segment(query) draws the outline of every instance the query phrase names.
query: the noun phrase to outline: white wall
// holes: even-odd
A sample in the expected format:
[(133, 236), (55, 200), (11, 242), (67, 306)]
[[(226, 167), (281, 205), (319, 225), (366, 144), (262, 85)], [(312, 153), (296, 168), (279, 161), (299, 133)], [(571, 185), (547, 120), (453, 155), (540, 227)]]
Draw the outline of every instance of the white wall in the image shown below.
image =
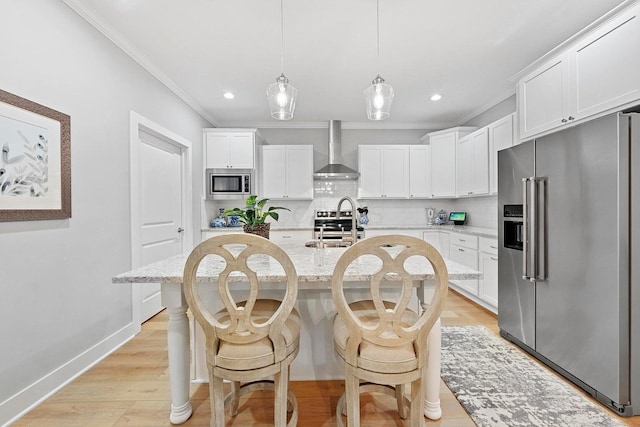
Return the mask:
[[(2, 64), (0, 88), (71, 116), (72, 219), (66, 220), (11, 222), (0, 223), (0, 243), (2, 258), (0, 265), (0, 340), (0, 426), (74, 374), (126, 336), (132, 320), (131, 292), (129, 286), (111, 284), (111, 276), (130, 269), (129, 139), (129, 111), (133, 110), (190, 141), (193, 145), (194, 193), (200, 195), (201, 128), (210, 125), (62, 2), (47, 0), (11, 0), (0, 3), (0, 56)], [(199, 199), (194, 197), (194, 224), (199, 224)]]

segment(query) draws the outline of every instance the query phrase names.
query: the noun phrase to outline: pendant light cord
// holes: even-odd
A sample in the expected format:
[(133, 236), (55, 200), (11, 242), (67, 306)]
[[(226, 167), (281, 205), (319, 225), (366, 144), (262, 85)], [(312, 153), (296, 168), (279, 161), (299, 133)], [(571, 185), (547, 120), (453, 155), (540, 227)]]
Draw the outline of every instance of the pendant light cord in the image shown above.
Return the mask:
[(376, 5), (377, 25), (377, 66), (378, 76), (380, 73), (380, 65), (379, 56), (380, 58), (379, 51), (380, 51), (379, 42), (380, 37), (379, 36), (379, 0), (376, 0)]
[(283, 75), (284, 71), (284, 29), (283, 18), (283, 1), (285, 0), (281, 0), (281, 72)]

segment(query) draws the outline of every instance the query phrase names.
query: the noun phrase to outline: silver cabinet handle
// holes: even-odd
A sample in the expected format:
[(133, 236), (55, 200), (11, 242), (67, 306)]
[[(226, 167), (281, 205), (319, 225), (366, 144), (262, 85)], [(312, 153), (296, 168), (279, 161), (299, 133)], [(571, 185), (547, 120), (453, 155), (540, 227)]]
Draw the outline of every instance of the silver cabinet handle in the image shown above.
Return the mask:
[(564, 118), (560, 121), (563, 123), (567, 123), (568, 121), (568, 120)]
[(181, 227), (180, 226), (177, 230), (178, 233), (180, 233), (184, 231), (185, 230)]
[(462, 249), (458, 248), (458, 251), (463, 252), (465, 252), (464, 249)]
[(494, 257), (490, 257), (491, 261), (492, 260), (498, 261), (498, 258)]
[(575, 118), (573, 116), (569, 116), (568, 119), (570, 121), (574, 120)]
[(497, 249), (497, 246), (490, 245), (490, 248), (495, 249)]

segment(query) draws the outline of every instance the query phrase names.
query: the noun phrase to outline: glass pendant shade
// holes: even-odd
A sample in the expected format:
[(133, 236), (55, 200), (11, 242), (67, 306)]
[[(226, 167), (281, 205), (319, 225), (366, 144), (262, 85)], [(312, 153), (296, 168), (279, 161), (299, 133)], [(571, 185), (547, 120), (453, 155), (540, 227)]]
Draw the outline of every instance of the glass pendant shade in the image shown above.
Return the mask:
[(372, 85), (365, 89), (364, 95), (368, 120), (384, 120), (390, 116), (390, 110), (394, 95), (393, 89), (390, 85), (386, 84), (383, 78), (379, 75), (372, 81)]
[(272, 117), (279, 120), (289, 120), (293, 118), (298, 91), (295, 87), (291, 85), (285, 75), (281, 74), (276, 80), (276, 82), (269, 85), (266, 92)]

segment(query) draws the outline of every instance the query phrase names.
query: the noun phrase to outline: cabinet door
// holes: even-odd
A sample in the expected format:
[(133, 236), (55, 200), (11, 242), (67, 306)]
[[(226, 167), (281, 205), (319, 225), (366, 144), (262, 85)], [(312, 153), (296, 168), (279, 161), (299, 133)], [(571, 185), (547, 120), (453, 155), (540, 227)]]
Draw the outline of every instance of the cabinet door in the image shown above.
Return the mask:
[(440, 242), (440, 232), (438, 231), (424, 231), (423, 234), (423, 240), (430, 244), (444, 257), (442, 254)]
[(407, 198), (409, 194), (409, 155), (408, 146), (405, 145), (401, 146), (384, 146), (383, 150), (382, 165), (382, 195), (386, 198)]
[(262, 196), (266, 198), (275, 199), (285, 198), (287, 194), (287, 173), (286, 150), (286, 146), (264, 146), (262, 150)]
[(208, 133), (206, 136), (206, 168), (228, 168), (231, 166), (229, 162), (230, 147), (227, 133)]
[(255, 164), (254, 161), (254, 134), (250, 132), (210, 132), (206, 134), (206, 168), (224, 168), (247, 169), (254, 169)]
[(456, 160), (456, 196), (462, 196), (471, 195), (472, 181), (473, 155), (473, 141), (471, 135), (469, 135), (457, 141)]
[(456, 183), (456, 147), (457, 133), (437, 135), (430, 138), (431, 152), (432, 190), (432, 197), (455, 197)]
[(574, 60), (573, 87), (575, 95), (572, 99), (575, 104), (575, 118), (582, 118), (631, 102), (640, 98), (640, 55), (638, 50), (640, 41), (640, 23), (638, 15), (639, 6), (633, 9), (611, 21), (575, 46), (572, 53)]
[(431, 198), (431, 147), (428, 145), (413, 146), (409, 146), (409, 197), (414, 198)]
[[(451, 260), (478, 271), (478, 251), (452, 244), (450, 247), (450, 256)], [(457, 285), (474, 296), (478, 296), (478, 279), (472, 280), (456, 280), (451, 282)]]
[(518, 84), (518, 110), (520, 114), (520, 135), (521, 139), (527, 138), (535, 134), (561, 126), (569, 120), (569, 84), (568, 79), (569, 75), (567, 55), (563, 54), (521, 80)]
[(231, 168), (246, 169), (254, 169), (254, 135), (249, 132), (246, 133), (230, 133), (228, 136), (228, 154), (229, 164)]
[(287, 190), (286, 194), (288, 199), (313, 199), (313, 193), (314, 189), (313, 180), (313, 146), (307, 145), (302, 146), (287, 146), (286, 155), (287, 185)]
[(481, 195), (489, 193), (489, 146), (488, 129), (486, 127), (470, 135), (472, 147), (472, 161), (470, 189), (472, 195)]
[(382, 197), (382, 147), (359, 146), (359, 169), (360, 175), (359, 179), (358, 194), (358, 198), (378, 198)]
[(497, 308), (498, 306), (498, 259), (496, 255), (481, 252), (479, 255), (479, 269), (483, 274), (483, 278), (479, 280), (478, 293), (479, 298), (491, 305)]
[(513, 127), (514, 113), (493, 123), (488, 126), (489, 135), (489, 145), (490, 157), (489, 161), (490, 183), (490, 191), (492, 194), (496, 194), (498, 190), (497, 177), (497, 154), (500, 150), (511, 147), (513, 144)]

